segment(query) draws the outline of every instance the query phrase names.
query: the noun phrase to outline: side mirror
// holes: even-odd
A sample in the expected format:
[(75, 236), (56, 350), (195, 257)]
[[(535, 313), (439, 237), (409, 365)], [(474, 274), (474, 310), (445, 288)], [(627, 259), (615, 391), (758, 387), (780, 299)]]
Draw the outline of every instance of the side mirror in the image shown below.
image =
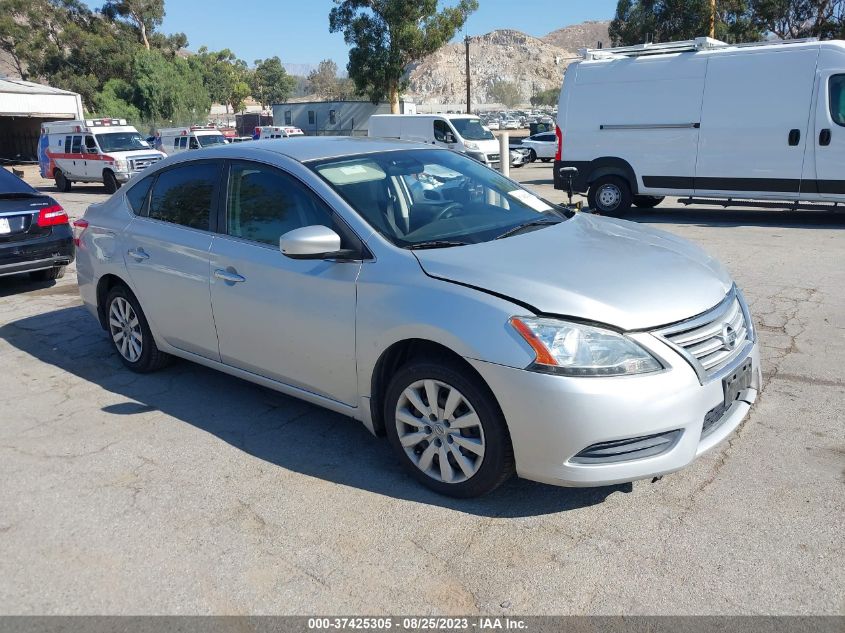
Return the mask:
[(451, 132), (447, 132), (445, 135), (444, 143), (445, 142), (448, 144), (452, 144), (456, 142), (454, 136)]
[(293, 259), (340, 259), (349, 258), (355, 254), (351, 251), (340, 250), (341, 238), (336, 232), (329, 228), (321, 225), (313, 225), (289, 231), (280, 237), (280, 249), (283, 255)]

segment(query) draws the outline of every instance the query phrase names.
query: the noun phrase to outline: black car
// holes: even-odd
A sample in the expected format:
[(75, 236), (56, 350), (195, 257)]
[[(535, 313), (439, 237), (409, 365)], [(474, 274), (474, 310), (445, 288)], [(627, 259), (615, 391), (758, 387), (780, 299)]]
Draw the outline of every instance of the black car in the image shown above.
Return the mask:
[(53, 198), (38, 191), (10, 172), (0, 166), (0, 277), (28, 272), (34, 279), (41, 281), (53, 280), (63, 276), (65, 268), (74, 258), (73, 234), (65, 211)]

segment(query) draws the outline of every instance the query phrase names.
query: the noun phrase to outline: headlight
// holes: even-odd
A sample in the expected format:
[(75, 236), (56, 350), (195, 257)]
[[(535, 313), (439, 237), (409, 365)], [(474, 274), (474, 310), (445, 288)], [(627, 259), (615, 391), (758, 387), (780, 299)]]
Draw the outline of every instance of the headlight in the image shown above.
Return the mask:
[(479, 148), (478, 144), (473, 142), (465, 142), (464, 144), (466, 149), (470, 150), (477, 151)]
[(663, 369), (661, 363), (634, 341), (622, 334), (601, 328), (553, 319), (529, 317), (514, 317), (510, 319), (511, 326), (522, 336), (535, 352), (534, 369), (570, 376), (616, 376), (649, 373)]
[(116, 170), (121, 172), (128, 171), (128, 160), (115, 160), (114, 165)]

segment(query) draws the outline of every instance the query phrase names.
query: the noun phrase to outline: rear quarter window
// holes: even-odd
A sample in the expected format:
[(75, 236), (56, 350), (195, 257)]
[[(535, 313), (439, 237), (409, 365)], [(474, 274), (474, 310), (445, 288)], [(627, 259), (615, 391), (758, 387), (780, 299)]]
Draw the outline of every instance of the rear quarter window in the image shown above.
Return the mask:
[(146, 215), (146, 204), (148, 196), (154, 177), (148, 176), (132, 186), (126, 193), (126, 199), (133, 212), (137, 215)]
[(829, 81), (829, 104), (831, 117), (836, 124), (840, 126), (845, 126), (845, 74), (841, 74), (832, 76)]

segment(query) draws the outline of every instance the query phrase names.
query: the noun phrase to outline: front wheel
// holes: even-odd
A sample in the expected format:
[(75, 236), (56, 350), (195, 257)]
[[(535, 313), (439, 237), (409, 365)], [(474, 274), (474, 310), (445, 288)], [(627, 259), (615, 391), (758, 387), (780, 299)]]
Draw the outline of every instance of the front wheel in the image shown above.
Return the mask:
[(588, 204), (591, 209), (605, 214), (624, 213), (629, 211), (632, 203), (632, 195), (630, 187), (626, 180), (618, 176), (601, 176), (590, 185), (588, 196)]
[(103, 173), (103, 182), (107, 193), (111, 194), (115, 193), (120, 186), (113, 172), (106, 169)]
[(71, 189), (71, 181), (69, 181), (63, 173), (63, 172), (59, 170), (55, 170), (54, 176), (56, 187), (60, 192), (69, 192)]
[(661, 203), (664, 199), (664, 197), (646, 196), (634, 196), (633, 200), (633, 204), (637, 207), (643, 209), (650, 209), (655, 207)]
[(528, 160), (530, 163), (534, 163), (537, 159), (537, 155), (535, 150), (530, 148), (529, 153)]
[(140, 373), (148, 373), (164, 367), (170, 361), (170, 356), (157, 348), (145, 316), (135, 296), (124, 285), (117, 285), (109, 292), (106, 305), (107, 324), (110, 338), (124, 365), (131, 370)]
[(385, 419), (389, 440), (404, 467), (420, 482), (438, 493), (463, 498), (479, 496), (493, 491), (514, 473), (514, 458), (510, 438), (504, 418), (489, 388), (477, 377), (448, 363), (431, 360), (416, 360), (402, 367), (391, 380), (385, 399)]

